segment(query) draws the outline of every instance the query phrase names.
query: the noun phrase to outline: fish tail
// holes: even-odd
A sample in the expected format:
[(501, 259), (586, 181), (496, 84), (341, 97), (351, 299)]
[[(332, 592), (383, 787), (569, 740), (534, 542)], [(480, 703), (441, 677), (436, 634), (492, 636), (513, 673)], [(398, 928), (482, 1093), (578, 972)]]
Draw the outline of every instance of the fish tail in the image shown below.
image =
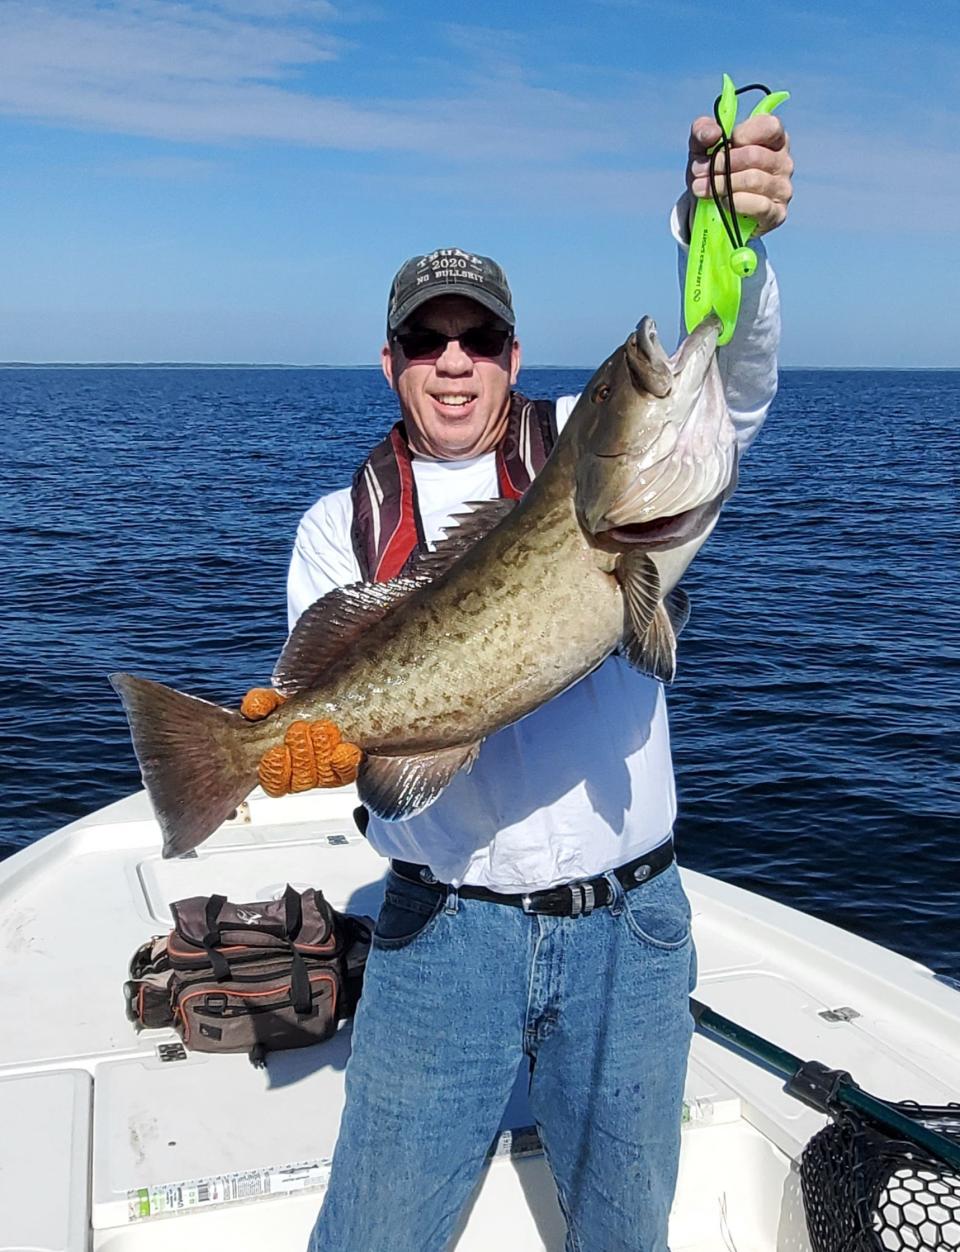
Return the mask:
[(164, 837), (163, 857), (172, 857), (189, 852), (214, 832), (245, 798), (257, 782), (257, 765), (261, 749), (252, 728), (239, 713), (149, 680), (118, 672), (109, 679), (123, 702), (142, 776)]

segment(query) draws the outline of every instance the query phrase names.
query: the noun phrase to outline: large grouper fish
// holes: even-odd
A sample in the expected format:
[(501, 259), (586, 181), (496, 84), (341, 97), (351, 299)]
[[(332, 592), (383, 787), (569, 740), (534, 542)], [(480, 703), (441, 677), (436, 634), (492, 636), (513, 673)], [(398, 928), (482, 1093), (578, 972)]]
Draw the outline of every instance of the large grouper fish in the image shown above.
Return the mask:
[(260, 758), (295, 721), (327, 719), (363, 751), (357, 782), (360, 800), (383, 819), (401, 819), (429, 805), (460, 770), (471, 766), (485, 737), (529, 713), (591, 672), (617, 648), (634, 667), (667, 682), (674, 678), (676, 635), (688, 617), (687, 599), (676, 583), (709, 534), (737, 479), (736, 440), (716, 366), (717, 321), (709, 317), (668, 357), (649, 318), (600, 366), (578, 401), (545, 466), (520, 501), (472, 503), (440, 543), (403, 577), (381, 584), (355, 584), (329, 593), (303, 613), (279, 657), (272, 683), (288, 700), (261, 722), (248, 722), (240, 713), (124, 673), (110, 678), (125, 706), (142, 774), (164, 836), (164, 856), (183, 855), (207, 838), (256, 786)]

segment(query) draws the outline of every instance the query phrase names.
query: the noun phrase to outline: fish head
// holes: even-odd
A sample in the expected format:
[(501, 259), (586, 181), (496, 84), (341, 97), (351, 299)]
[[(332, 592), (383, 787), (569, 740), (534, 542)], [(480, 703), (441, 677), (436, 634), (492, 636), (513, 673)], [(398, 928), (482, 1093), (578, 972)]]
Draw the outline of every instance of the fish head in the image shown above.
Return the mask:
[(735, 487), (737, 459), (735, 431), (725, 400), (715, 356), (720, 323), (713, 315), (698, 326), (671, 357), (663, 350), (652, 319), (644, 317), (634, 334), (602, 364), (577, 404), (585, 403), (576, 431), (575, 500), (579, 523), (599, 546), (611, 550), (639, 549), (654, 553), (688, 548), (698, 539), (690, 558), (714, 526), (722, 504)]

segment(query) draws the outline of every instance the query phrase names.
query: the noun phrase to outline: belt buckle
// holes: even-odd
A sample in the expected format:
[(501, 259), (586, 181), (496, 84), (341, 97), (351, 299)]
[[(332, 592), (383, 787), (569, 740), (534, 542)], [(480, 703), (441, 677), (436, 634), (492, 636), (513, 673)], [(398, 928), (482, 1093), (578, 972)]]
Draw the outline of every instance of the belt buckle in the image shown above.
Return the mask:
[(537, 915), (552, 916), (556, 915), (555, 910), (548, 908), (541, 908), (537, 906), (534, 897), (545, 893), (537, 892), (524, 894), (521, 898), (521, 905), (523, 912), (529, 915)]
[(521, 907), (525, 913), (535, 915), (564, 915), (574, 917), (587, 916), (594, 910), (596, 903), (596, 894), (594, 886), (590, 881), (579, 883), (570, 883), (565, 885), (565, 889), (570, 893), (570, 911), (566, 914), (559, 914), (553, 909), (539, 909), (534, 901), (533, 896), (541, 893), (526, 893), (521, 898)]

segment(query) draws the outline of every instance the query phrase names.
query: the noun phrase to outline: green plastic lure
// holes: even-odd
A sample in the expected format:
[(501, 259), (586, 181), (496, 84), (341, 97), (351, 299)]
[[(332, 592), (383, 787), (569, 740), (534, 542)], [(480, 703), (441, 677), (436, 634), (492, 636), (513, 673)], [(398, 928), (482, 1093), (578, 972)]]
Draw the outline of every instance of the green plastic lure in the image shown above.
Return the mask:
[[(688, 334), (713, 311), (723, 323), (718, 345), (727, 344), (734, 334), (740, 307), (742, 279), (753, 274), (757, 264), (756, 253), (745, 245), (758, 226), (754, 220), (735, 211), (732, 191), (727, 192), (728, 209), (714, 189), (714, 197), (697, 201), (692, 229), (684, 296), (684, 318)], [(712, 157), (722, 147), (729, 153), (729, 143), (737, 118), (737, 90), (728, 74), (724, 74), (722, 90), (713, 110), (724, 136), (708, 153)], [(768, 92), (753, 110), (750, 116), (770, 113), (790, 97), (787, 91)]]

